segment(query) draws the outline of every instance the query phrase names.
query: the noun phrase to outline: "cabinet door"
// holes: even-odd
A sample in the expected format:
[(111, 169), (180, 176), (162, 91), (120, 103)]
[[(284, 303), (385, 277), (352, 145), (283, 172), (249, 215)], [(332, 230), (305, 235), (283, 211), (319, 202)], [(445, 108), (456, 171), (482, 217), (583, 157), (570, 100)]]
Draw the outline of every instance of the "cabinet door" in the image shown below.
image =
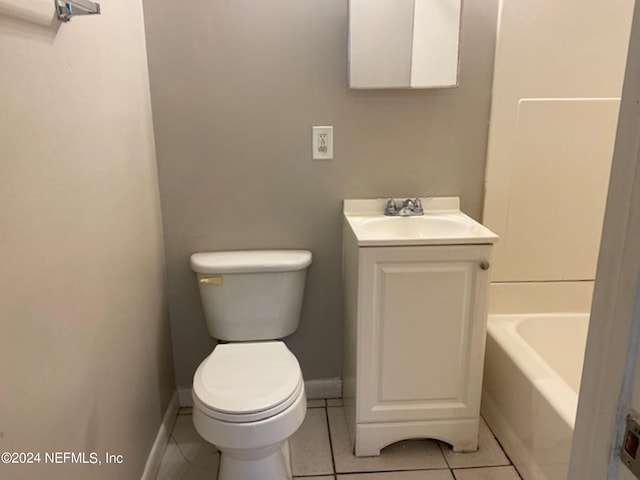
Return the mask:
[(435, 88), (456, 86), (458, 82), (458, 70), (461, 0), (349, 0), (349, 88)]
[(473, 417), (478, 415), (482, 378), (486, 324), (486, 302), (488, 274), (482, 263), (489, 261), (490, 245), (466, 246), (360, 248), (361, 259), (358, 325), (358, 422), (391, 422)]

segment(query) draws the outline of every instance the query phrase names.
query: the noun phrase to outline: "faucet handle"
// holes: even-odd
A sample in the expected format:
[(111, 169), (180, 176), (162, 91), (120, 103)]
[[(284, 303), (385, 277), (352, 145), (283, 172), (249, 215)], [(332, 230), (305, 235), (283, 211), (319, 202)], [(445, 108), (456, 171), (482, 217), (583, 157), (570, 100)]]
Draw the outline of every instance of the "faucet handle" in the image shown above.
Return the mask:
[(415, 206), (415, 202), (413, 199), (409, 198), (403, 201), (403, 208), (407, 208), (411, 210), (413, 210)]
[(414, 210), (416, 214), (423, 214), (423, 209), (420, 197), (416, 197), (414, 201)]
[(389, 216), (393, 216), (397, 214), (397, 207), (393, 198), (391, 197), (380, 197), (378, 198), (383, 199), (387, 201), (384, 211), (384, 215)]

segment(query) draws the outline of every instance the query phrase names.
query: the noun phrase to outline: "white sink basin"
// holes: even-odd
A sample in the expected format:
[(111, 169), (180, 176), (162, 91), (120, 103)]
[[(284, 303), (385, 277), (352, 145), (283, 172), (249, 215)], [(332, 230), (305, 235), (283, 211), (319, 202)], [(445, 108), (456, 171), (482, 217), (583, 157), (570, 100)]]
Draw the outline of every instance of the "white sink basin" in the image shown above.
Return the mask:
[(350, 228), (360, 246), (418, 245), (457, 244), (488, 244), (497, 241), (497, 235), (459, 210), (459, 199), (455, 197), (441, 197), (423, 201), (424, 215), (407, 217), (387, 216), (383, 214), (385, 200), (345, 200), (344, 207), (345, 224)]
[(406, 238), (410, 237), (423, 238), (439, 237), (457, 235), (472, 231), (473, 225), (463, 219), (454, 218), (450, 218), (435, 214), (411, 217), (401, 217), (377, 216), (360, 219), (360, 228), (364, 231), (373, 235), (380, 236), (387, 236), (393, 238)]

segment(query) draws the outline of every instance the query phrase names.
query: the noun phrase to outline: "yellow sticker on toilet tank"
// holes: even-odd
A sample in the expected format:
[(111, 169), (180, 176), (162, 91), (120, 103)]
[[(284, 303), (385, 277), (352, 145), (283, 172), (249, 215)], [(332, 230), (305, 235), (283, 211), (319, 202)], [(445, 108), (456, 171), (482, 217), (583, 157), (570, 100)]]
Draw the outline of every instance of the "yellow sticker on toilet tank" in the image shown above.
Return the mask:
[(205, 277), (200, 278), (199, 283), (203, 284), (216, 285), (222, 285), (223, 283), (223, 278), (220, 274), (215, 276), (211, 276)]

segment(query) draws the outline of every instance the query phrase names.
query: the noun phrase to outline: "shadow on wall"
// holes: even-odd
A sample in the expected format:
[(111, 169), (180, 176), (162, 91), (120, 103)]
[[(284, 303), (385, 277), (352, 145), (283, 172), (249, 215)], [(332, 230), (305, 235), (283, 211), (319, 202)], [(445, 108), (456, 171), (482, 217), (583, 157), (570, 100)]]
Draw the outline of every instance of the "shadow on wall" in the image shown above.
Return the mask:
[(62, 23), (57, 17), (52, 1), (42, 2), (25, 5), (25, 2), (15, 3), (9, 0), (0, 0), (0, 29), (7, 32), (27, 36), (32, 39), (36, 33), (41, 39), (48, 39), (52, 44)]

